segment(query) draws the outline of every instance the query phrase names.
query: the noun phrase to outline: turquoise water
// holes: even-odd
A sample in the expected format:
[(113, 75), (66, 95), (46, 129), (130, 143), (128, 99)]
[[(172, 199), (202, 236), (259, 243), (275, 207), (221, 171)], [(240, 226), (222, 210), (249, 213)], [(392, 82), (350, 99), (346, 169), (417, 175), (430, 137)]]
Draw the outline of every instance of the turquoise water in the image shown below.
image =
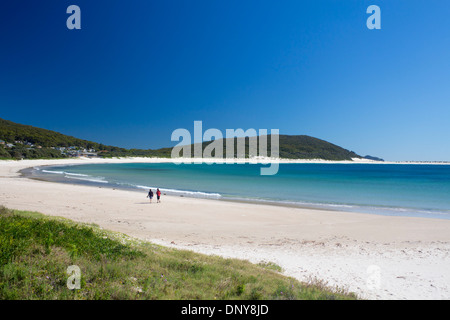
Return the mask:
[(45, 167), (34, 170), (33, 175), (42, 178), (56, 181), (91, 184), (121, 188), (141, 189), (144, 194), (149, 188), (160, 188), (163, 193), (194, 197), (247, 200), (369, 213), (389, 215), (417, 216), (450, 219), (450, 165), (366, 164), (280, 164), (278, 174), (271, 176), (260, 176), (261, 165), (249, 164), (182, 164), (162, 163), (154, 164), (134, 163), (132, 164), (97, 164)]

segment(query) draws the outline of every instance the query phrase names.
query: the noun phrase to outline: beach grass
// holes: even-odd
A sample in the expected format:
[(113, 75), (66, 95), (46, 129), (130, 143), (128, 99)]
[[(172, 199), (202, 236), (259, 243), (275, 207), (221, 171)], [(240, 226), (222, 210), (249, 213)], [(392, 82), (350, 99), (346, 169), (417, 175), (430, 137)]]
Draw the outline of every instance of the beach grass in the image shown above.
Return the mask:
[[(109, 300), (113, 299), (128, 300), (151, 299), (178, 300), (221, 300), (242, 299), (246, 300), (271, 299), (357, 299), (354, 294), (335, 288), (328, 287), (319, 281), (303, 283), (281, 274), (281, 268), (270, 262), (264, 262), (259, 265), (245, 261), (195, 253), (191, 251), (174, 249), (138, 240), (119, 233), (104, 230), (95, 225), (77, 223), (67, 219), (45, 216), (40, 213), (12, 210), (0, 206), (0, 299), (13, 299), (17, 300), (32, 299), (66, 299)], [(67, 284), (72, 274), (66, 270), (73, 265), (78, 266), (81, 272), (80, 289), (69, 289)]]

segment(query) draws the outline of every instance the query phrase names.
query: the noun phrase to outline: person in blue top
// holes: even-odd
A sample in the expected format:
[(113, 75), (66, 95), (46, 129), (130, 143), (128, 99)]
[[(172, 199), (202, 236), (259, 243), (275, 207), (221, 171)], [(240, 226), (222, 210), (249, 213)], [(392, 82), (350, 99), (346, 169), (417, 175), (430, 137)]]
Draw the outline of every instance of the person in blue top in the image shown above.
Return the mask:
[(152, 203), (153, 193), (151, 189), (150, 189), (147, 196), (150, 200), (150, 203)]

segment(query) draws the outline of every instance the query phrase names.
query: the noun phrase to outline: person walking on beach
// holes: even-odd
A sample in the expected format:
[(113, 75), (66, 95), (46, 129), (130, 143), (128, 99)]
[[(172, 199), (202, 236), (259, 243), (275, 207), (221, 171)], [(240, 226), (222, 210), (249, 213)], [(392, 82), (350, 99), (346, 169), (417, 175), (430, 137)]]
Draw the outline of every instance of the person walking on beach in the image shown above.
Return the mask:
[(159, 189), (159, 187), (156, 192), (157, 196), (157, 203), (158, 203), (162, 202), (160, 200), (161, 193)]
[(151, 189), (150, 189), (147, 196), (150, 200), (150, 203), (152, 203), (152, 199), (154, 194), (153, 193)]

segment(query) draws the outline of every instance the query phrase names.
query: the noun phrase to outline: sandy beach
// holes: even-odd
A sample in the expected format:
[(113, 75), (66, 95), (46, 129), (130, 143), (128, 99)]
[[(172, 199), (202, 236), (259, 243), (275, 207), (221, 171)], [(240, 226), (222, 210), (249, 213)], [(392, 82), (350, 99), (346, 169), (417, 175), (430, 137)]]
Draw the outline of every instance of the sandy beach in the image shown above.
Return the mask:
[(31, 210), (49, 215), (65, 217), (79, 222), (94, 223), (106, 229), (122, 232), (131, 236), (168, 246), (192, 250), (198, 252), (245, 259), (252, 262), (271, 261), (282, 267), (283, 273), (305, 282), (315, 278), (356, 293), (364, 299), (450, 299), (450, 220), (384, 216), (356, 213), (285, 207), (279, 206), (171, 196), (162, 196), (162, 203), (148, 203), (145, 191), (139, 192), (89, 186), (52, 183), (20, 177), (19, 170), (34, 166), (77, 163), (136, 162), (157, 162), (161, 159), (130, 159), (83, 159), (0, 161), (0, 204), (12, 209)]

